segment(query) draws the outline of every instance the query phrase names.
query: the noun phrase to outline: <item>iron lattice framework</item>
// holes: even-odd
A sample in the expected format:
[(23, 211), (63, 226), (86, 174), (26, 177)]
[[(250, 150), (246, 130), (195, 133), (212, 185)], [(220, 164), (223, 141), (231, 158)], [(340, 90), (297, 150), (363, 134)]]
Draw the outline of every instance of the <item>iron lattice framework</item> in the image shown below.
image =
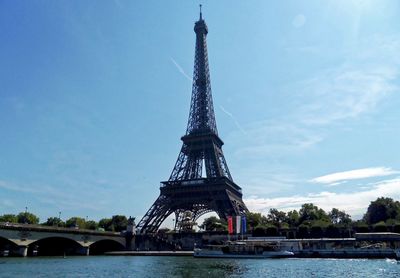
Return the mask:
[(223, 141), (219, 138), (215, 118), (212, 97), (206, 39), (208, 28), (200, 13), (200, 19), (195, 23), (196, 43), (191, 103), (188, 123), (186, 133), (181, 139), (183, 144), (175, 166), (168, 181), (161, 182), (159, 197), (138, 224), (138, 228), (141, 233), (155, 233), (160, 225), (170, 214), (175, 213), (175, 228), (182, 230), (191, 230), (194, 223), (202, 215), (211, 211), (216, 212), (220, 218), (226, 219), (228, 215), (241, 215), (248, 211), (242, 200), (241, 188), (234, 183), (230, 173), (222, 151)]

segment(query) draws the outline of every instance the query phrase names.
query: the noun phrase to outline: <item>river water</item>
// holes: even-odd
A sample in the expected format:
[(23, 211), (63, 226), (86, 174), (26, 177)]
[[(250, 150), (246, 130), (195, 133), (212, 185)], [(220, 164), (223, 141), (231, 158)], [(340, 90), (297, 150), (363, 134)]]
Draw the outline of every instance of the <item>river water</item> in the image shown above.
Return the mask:
[(123, 256), (117, 257), (95, 256), (88, 257), (48, 258), (0, 258), (0, 277), (219, 277), (292, 277), (298, 278), (307, 277), (400, 277), (400, 263), (394, 260), (384, 259), (377, 260), (357, 259), (238, 259), (202, 259), (190, 257), (145, 257)]

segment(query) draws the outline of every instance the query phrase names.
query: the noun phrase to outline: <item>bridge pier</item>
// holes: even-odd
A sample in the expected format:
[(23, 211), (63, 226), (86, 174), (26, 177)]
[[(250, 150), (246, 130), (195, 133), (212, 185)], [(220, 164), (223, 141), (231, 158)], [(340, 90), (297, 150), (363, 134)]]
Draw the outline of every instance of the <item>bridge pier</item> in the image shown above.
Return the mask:
[(131, 236), (127, 235), (125, 239), (126, 239), (125, 249), (131, 251), (135, 250), (136, 249), (136, 245), (135, 240), (136, 242), (136, 238), (135, 236)]
[(18, 246), (18, 248), (15, 252), (18, 256), (25, 257), (27, 257), (28, 253), (28, 246)]
[(90, 247), (81, 247), (77, 250), (77, 254), (80, 255), (89, 256), (90, 252)]

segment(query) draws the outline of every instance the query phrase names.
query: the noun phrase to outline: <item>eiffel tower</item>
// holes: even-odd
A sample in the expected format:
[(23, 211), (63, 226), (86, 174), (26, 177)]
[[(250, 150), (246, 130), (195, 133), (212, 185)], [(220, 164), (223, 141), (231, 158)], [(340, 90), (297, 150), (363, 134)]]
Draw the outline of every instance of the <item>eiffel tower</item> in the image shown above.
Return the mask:
[(148, 233), (155, 233), (164, 220), (171, 214), (175, 213), (175, 228), (181, 231), (191, 230), (196, 220), (202, 215), (212, 211), (216, 212), (221, 219), (227, 219), (227, 216), (243, 215), (248, 211), (242, 199), (241, 188), (233, 180), (224, 157), (222, 150), (223, 141), (219, 138), (215, 119), (211, 88), (206, 39), (208, 28), (202, 17), (201, 6), (200, 7), (200, 19), (195, 23), (196, 43), (191, 104), (186, 133), (181, 139), (183, 143), (179, 156), (168, 181), (161, 182), (160, 195), (138, 224), (138, 230), (141, 234)]

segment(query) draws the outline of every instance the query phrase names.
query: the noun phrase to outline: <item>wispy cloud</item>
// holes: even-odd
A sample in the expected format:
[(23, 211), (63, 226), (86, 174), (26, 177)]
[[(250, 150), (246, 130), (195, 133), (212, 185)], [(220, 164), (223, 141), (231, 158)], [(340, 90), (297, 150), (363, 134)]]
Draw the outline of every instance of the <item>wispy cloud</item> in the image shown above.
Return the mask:
[(30, 187), (26, 187), (15, 184), (9, 182), (3, 181), (0, 180), (0, 188), (2, 189), (19, 192), (30, 193), (35, 193), (42, 192)]
[(306, 93), (312, 100), (310, 104), (303, 106), (299, 112), (301, 116), (301, 122), (307, 125), (327, 125), (341, 120), (354, 119), (368, 112), (374, 111), (380, 102), (381, 102), (391, 93), (398, 89), (394, 82), (399, 74), (394, 67), (366, 68), (345, 65), (338, 68), (325, 71), (313, 78), (302, 82), (302, 86)]
[(170, 59), (174, 65), (175, 65), (178, 70), (185, 78), (191, 82), (192, 82), (192, 79), (183, 69), (171, 56)]
[(235, 176), (238, 175), (241, 177), (236, 181), (240, 184), (245, 187), (245, 191), (247, 194), (264, 196), (266, 195), (287, 193), (291, 192), (299, 185), (304, 184), (304, 180), (296, 176), (288, 169), (277, 169), (280, 167), (275, 167), (272, 169), (263, 164), (259, 164), (257, 165), (252, 165), (251, 167), (247, 167), (242, 165), (238, 169), (234, 169)]
[[(375, 37), (377, 38), (370, 38), (372, 42), (364, 41), (355, 44), (351, 51), (342, 50), (343, 62), (318, 71), (310, 77), (303, 80), (286, 85), (283, 91), (289, 91), (288, 95), (294, 105), (286, 103), (287, 110), (282, 112), (279, 117), (256, 121), (243, 126), (250, 139), (243, 146), (238, 148), (237, 154), (244, 156), (259, 156), (274, 155), (281, 156), (287, 154), (300, 152), (311, 148), (323, 142), (330, 133), (332, 126), (340, 125), (344, 126), (349, 123), (363, 120), (367, 116), (375, 113), (379, 113), (383, 103), (389, 100), (394, 93), (400, 91), (398, 83), (400, 59), (398, 58), (400, 50), (400, 38)], [(335, 50), (320, 46), (309, 46), (323, 55)], [(296, 47), (291, 47), (293, 52)], [(303, 51), (303, 45), (299, 51)]]
[(311, 131), (293, 123), (269, 121), (258, 121), (246, 126), (246, 130), (248, 142), (245, 146), (238, 149), (235, 154), (239, 156), (257, 157), (269, 155), (275, 155), (279, 156), (291, 153), (301, 152), (312, 147), (323, 140), (323, 137), (319, 134), (313, 131)]
[(236, 126), (242, 133), (246, 135), (247, 134), (246, 132), (239, 123), (233, 115), (233, 114), (228, 111), (221, 105), (219, 106), (222, 111), (233, 120)]
[[(64, 189), (42, 184), (30, 184), (22, 185), (0, 180), (0, 189), (17, 192), (24, 196), (29, 193), (29, 199), (35, 199), (43, 203), (53, 205), (58, 208), (67, 209), (90, 209), (94, 211), (97, 211), (103, 208), (102, 206), (102, 202), (90, 200), (88, 197), (91, 193), (85, 190), (78, 196), (75, 194), (65, 191)], [(104, 192), (98, 190), (99, 188), (97, 187), (97, 195), (102, 194), (104, 195)], [(82, 185), (81, 188), (85, 188)]]
[(303, 195), (295, 195), (287, 197), (269, 198), (264, 198), (252, 197), (244, 200), (250, 210), (267, 214), (270, 208), (277, 208), (281, 210), (287, 211), (300, 208), (303, 203), (312, 203), (328, 211), (334, 207), (345, 211), (353, 216), (353, 218), (360, 218), (366, 210), (370, 202), (379, 197), (388, 197), (396, 199), (400, 199), (400, 178), (396, 178), (394, 179), (381, 181), (362, 191), (357, 191), (342, 193), (336, 193), (327, 191), (316, 193), (311, 193)]
[(11, 208), (15, 205), (13, 201), (9, 200), (0, 200), (0, 208), (3, 207), (7, 208)]
[(314, 178), (310, 181), (316, 183), (328, 184), (332, 184), (336, 185), (338, 182), (340, 183), (344, 181), (352, 180), (369, 178), (387, 176), (397, 174), (399, 174), (400, 172), (386, 167), (373, 167), (369, 168), (366, 168), (353, 170), (334, 173)]
[[(378, 110), (380, 104), (394, 92), (399, 91), (399, 84), (398, 86), (400, 58), (398, 54), (400, 50), (400, 36), (386, 36), (376, 35), (354, 41), (350, 46), (343, 50), (344, 62), (326, 69), (318, 71), (318, 73), (309, 79), (303, 81), (299, 84), (301, 97), (310, 97), (311, 101), (309, 105), (304, 106), (299, 112), (303, 123), (310, 125), (328, 125), (340, 121), (352, 119), (356, 119), (364, 115)], [(339, 50), (322, 47), (321, 55), (326, 55), (327, 52), (337, 51)]]

